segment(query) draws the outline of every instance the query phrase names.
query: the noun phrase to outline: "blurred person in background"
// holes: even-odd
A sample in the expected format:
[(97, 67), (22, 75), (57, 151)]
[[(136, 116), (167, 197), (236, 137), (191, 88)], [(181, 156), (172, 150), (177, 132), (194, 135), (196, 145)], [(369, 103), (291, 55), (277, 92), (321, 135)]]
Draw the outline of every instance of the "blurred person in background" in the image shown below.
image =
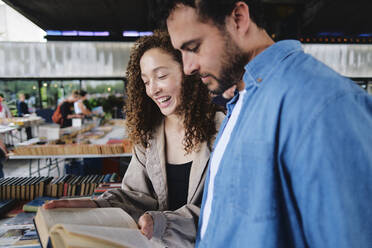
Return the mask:
[(10, 111), (7, 105), (4, 100), (5, 100), (3, 93), (0, 93), (0, 118), (11, 118), (12, 116)]
[(87, 98), (87, 92), (83, 90), (79, 90), (78, 92), (79, 98), (74, 104), (74, 108), (75, 114), (83, 114), (84, 116), (88, 116), (92, 115), (92, 112), (85, 106), (84, 102)]
[[(30, 114), (27, 103), (25, 102), (26, 98), (25, 94), (24, 93), (20, 93), (18, 96), (19, 100), (17, 103), (17, 107), (18, 117), (23, 117)], [(32, 137), (32, 132), (31, 127), (26, 127), (25, 129), (27, 137), (27, 139), (31, 139)]]
[(79, 100), (79, 95), (78, 91), (73, 91), (71, 95), (62, 103), (60, 107), (60, 111), (62, 116), (62, 122), (60, 126), (61, 128), (68, 127), (72, 126), (72, 119), (75, 118), (81, 118), (84, 116), (81, 114), (75, 114), (74, 109), (74, 103)]

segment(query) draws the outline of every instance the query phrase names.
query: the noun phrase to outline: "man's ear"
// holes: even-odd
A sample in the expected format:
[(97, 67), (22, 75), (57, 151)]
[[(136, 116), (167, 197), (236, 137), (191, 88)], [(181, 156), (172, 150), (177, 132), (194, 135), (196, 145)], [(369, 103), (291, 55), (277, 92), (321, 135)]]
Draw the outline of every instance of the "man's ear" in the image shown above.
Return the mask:
[(249, 11), (249, 6), (244, 2), (237, 2), (234, 9), (229, 17), (233, 30), (240, 36), (244, 36), (248, 31), (250, 26), (251, 21)]

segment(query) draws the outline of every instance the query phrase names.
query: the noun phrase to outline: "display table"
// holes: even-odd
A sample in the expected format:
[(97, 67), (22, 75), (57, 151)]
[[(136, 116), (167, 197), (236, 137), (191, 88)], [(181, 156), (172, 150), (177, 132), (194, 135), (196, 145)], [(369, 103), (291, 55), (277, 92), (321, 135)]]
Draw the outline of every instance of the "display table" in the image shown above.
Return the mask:
[[(16, 138), (19, 142), (23, 142), (22, 131), (23, 127), (24, 128), (30, 127), (36, 130), (36, 133), (38, 133), (38, 128), (44, 121), (45, 120), (40, 117), (36, 116), (30, 116), (26, 117), (22, 117), (2, 118), (0, 120), (0, 134), (1, 134), (5, 135), (3, 139), (4, 143), (10, 146), (14, 146), (15, 145), (14, 138)], [(19, 137), (13, 134), (13, 131), (18, 131)]]
[[(22, 143), (17, 146), (14, 153), (9, 153), (9, 159), (29, 159), (29, 174), (30, 176), (36, 173), (40, 176), (40, 171), (43, 169), (48, 169), (48, 174), (49, 176), (52, 169), (57, 169), (58, 176), (60, 176), (59, 164), (64, 163), (66, 159), (100, 158), (123, 157), (131, 157), (131, 144), (127, 140), (127, 147), (124, 143), (116, 144), (107, 144), (110, 139), (121, 139), (125, 138), (125, 129), (121, 126), (113, 126), (108, 133), (99, 139), (89, 139), (89, 144), (70, 144), (60, 145), (56, 144), (34, 145), (41, 141), (37, 138)], [(64, 132), (74, 132), (79, 129), (73, 128), (61, 130)], [(32, 169), (33, 164), (37, 164), (37, 168), (34, 172)], [(40, 166), (45, 159), (45, 166)]]

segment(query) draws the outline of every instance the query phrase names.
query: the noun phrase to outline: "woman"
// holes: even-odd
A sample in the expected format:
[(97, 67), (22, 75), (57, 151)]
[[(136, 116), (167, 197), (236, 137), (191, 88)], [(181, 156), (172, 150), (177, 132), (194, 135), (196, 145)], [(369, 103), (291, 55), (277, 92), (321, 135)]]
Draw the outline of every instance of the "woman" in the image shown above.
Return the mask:
[(127, 88), (128, 97), (126, 106), (127, 124), (127, 130), (130, 138), (135, 144), (131, 162), (123, 180), (122, 190), (112, 190), (103, 194), (99, 200), (69, 200), (53, 201), (45, 205), (45, 208), (64, 207), (120, 207), (129, 213), (138, 223), (141, 232), (157, 245), (171, 247), (193, 247), (195, 239), (202, 195), (208, 161), (215, 135), (224, 116), (221, 112), (216, 112), (216, 105), (212, 104), (207, 87), (195, 76), (187, 77), (183, 74), (181, 53), (173, 49), (168, 34), (156, 31), (154, 35), (140, 38), (132, 49), (127, 72), (128, 83)]
[(85, 106), (84, 102), (87, 98), (87, 92), (83, 90), (79, 90), (78, 94), (79, 96), (79, 100), (74, 103), (74, 110), (76, 114), (83, 114), (84, 116), (88, 116), (92, 115), (92, 112)]

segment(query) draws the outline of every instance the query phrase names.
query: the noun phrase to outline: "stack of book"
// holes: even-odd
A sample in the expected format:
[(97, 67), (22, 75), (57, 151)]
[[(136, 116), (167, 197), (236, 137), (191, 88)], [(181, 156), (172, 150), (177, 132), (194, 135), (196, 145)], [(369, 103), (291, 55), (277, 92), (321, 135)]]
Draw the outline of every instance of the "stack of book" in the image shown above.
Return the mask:
[(117, 182), (119, 179), (115, 172), (114, 174), (98, 175), (88, 175), (84, 176), (66, 175), (54, 178), (52, 177), (16, 177), (0, 178), (0, 199), (4, 200), (9, 199), (14, 199), (24, 201), (29, 201), (41, 196), (58, 197), (89, 196), (93, 194), (98, 185), (102, 183)]
[(14, 154), (19, 156), (30, 155), (34, 156), (51, 155), (51, 156), (56, 155), (67, 155), (90, 154), (114, 154), (131, 153), (131, 145), (129, 141), (126, 141), (125, 144), (112, 144), (108, 145), (86, 144), (75, 144), (53, 145), (39, 145), (19, 146), (14, 149)]
[(46, 185), (48, 185), (54, 177), (41, 177), (16, 177), (0, 178), (0, 199), (15, 199), (25, 201), (33, 200), (35, 197), (44, 196), (45, 192)]
[(57, 178), (53, 179), (53, 180), (46, 188), (46, 195), (53, 197), (68, 197), (85, 196), (89, 196), (93, 194), (97, 186), (101, 183), (106, 182), (110, 182), (106, 180), (109, 180), (112, 176), (112, 174), (108, 174), (104, 175), (91, 175), (83, 176), (67, 175)]

